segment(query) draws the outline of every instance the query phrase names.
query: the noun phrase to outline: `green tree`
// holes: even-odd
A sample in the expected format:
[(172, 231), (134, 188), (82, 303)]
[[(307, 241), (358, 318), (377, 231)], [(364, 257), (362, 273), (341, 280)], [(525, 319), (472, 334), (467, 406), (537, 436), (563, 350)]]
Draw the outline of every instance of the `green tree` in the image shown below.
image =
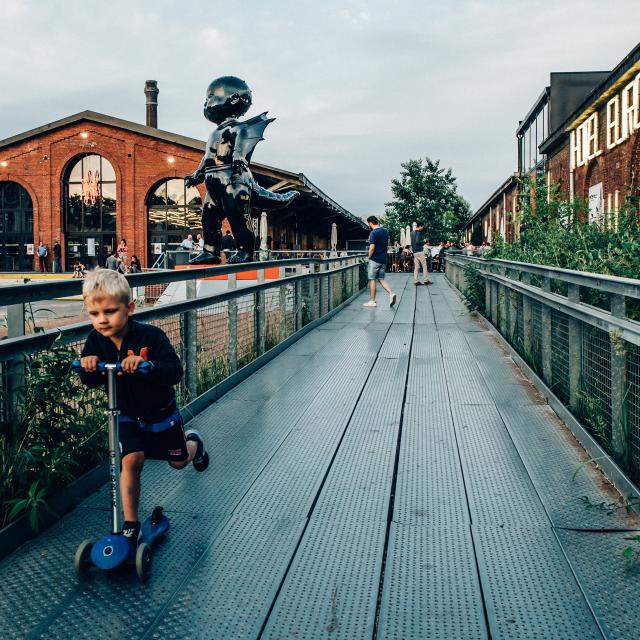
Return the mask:
[(440, 160), (433, 161), (428, 157), (424, 159), (411, 159), (401, 164), (401, 177), (392, 179), (391, 186), (393, 200), (385, 204), (384, 226), (390, 231), (392, 241), (399, 240), (400, 228), (421, 220), (424, 224), (426, 235), (433, 244), (445, 240), (456, 240), (471, 213), (469, 205), (457, 192), (457, 185), (451, 169), (440, 168)]

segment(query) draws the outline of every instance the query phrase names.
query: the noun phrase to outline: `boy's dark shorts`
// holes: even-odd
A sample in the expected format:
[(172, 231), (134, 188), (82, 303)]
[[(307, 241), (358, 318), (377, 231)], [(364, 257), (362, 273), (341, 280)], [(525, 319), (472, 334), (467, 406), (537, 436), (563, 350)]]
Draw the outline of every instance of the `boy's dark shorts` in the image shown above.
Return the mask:
[(122, 457), (135, 452), (144, 452), (145, 458), (150, 459), (172, 461), (185, 461), (188, 457), (182, 417), (174, 425), (160, 432), (151, 432), (142, 428), (137, 421), (121, 416), (119, 423), (119, 438)]

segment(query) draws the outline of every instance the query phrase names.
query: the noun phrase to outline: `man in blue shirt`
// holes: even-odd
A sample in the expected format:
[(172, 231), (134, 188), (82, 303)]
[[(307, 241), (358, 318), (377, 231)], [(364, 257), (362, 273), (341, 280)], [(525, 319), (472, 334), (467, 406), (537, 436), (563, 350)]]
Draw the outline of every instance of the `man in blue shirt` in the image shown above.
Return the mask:
[(376, 281), (379, 281), (384, 290), (390, 295), (390, 306), (393, 307), (396, 301), (397, 296), (391, 289), (384, 279), (387, 260), (387, 249), (389, 242), (389, 235), (387, 230), (380, 226), (378, 219), (374, 216), (370, 216), (366, 221), (371, 231), (369, 238), (368, 263), (368, 275), (370, 295), (370, 300), (362, 306), (369, 307), (377, 307), (375, 300), (376, 292)]

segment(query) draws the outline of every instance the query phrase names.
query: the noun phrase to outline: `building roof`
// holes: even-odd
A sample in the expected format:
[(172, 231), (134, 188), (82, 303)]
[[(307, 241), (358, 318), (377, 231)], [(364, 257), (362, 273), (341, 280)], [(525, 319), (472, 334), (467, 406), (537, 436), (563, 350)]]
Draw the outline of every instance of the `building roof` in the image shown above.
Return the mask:
[(640, 71), (640, 42), (610, 73), (605, 79), (593, 89), (574, 111), (570, 113), (564, 121), (539, 147), (540, 151), (545, 154), (555, 147), (562, 138), (592, 114), (624, 84), (634, 75)]
[[(80, 122), (87, 121), (121, 129), (185, 147), (204, 153), (206, 143), (200, 140), (122, 119), (86, 110), (10, 137), (0, 141), (0, 150), (52, 131)], [(251, 168), (258, 174), (272, 180), (273, 184), (270, 188), (276, 187), (273, 191), (285, 188), (292, 188), (305, 192), (314, 198), (320, 199), (325, 207), (344, 219), (351, 226), (361, 228), (368, 231), (368, 227), (364, 221), (344, 208), (327, 195), (314, 184), (302, 173), (295, 173), (255, 162), (251, 162)]]
[(492, 203), (493, 201), (511, 188), (516, 182), (519, 176), (517, 172), (508, 177), (502, 185), (496, 189), (492, 195), (484, 202), (468, 220), (465, 226), (466, 229), (473, 224), (478, 219), (482, 217), (482, 216)]

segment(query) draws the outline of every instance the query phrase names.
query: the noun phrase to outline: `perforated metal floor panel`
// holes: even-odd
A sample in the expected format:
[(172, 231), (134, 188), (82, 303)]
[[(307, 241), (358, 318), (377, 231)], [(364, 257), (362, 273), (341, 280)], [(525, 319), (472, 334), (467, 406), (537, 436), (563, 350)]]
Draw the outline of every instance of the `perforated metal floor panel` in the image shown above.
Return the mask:
[(393, 523), (391, 528), (380, 617), (379, 638), (385, 640), (481, 640), (488, 637), (480, 587), (475, 561), (473, 543), (469, 528), (464, 526), (451, 529), (400, 525)]
[(426, 526), (433, 530), (437, 528), (456, 529), (466, 529), (470, 521), (462, 472), (459, 459), (451, 411), (448, 404), (406, 404), (404, 413), (402, 437), (398, 469), (394, 510), (394, 520), (405, 525), (417, 525)]
[(640, 626), (640, 572), (638, 568), (628, 569), (625, 563), (623, 553), (629, 546), (637, 552), (640, 548), (637, 543), (628, 539), (637, 534), (617, 532), (613, 533), (598, 533), (579, 531), (556, 530), (557, 535), (565, 551), (591, 606), (594, 611), (607, 638), (612, 639), (630, 639), (638, 637)]
[(452, 410), (460, 449), (473, 523), (500, 526), (550, 526), (548, 517), (506, 429), (500, 415), (495, 407), (480, 405), (453, 405)]
[(266, 626), (263, 638), (278, 640), (297, 638), (308, 640), (332, 638), (343, 640), (370, 640), (373, 633), (386, 526), (384, 520), (366, 519), (359, 514), (339, 520), (314, 517), (310, 522)]
[(172, 601), (155, 622), (153, 630), (146, 638), (188, 638), (208, 640), (249, 639), (257, 638), (305, 524), (305, 521), (268, 520), (252, 517), (234, 517), (210, 546)]
[(548, 406), (501, 406), (499, 410), (551, 520), (556, 527), (577, 528), (627, 529), (640, 528), (640, 517), (628, 513), (623, 509), (607, 509), (605, 505), (619, 502), (620, 496), (611, 487), (606, 485), (604, 476), (583, 466), (588, 457)]
[(473, 532), (492, 638), (509, 640), (524, 639), (561, 638), (565, 640), (580, 640), (601, 639), (602, 635), (555, 537), (550, 527), (540, 527), (531, 522), (530, 526), (473, 526)]
[(357, 399), (374, 362), (374, 358), (363, 360), (352, 360), (344, 363), (339, 373), (327, 383), (309, 406), (304, 410), (292, 431), (271, 459), (266, 462), (264, 469), (236, 508), (235, 513), (262, 518), (285, 517), (301, 519), (306, 517), (351, 415)]

